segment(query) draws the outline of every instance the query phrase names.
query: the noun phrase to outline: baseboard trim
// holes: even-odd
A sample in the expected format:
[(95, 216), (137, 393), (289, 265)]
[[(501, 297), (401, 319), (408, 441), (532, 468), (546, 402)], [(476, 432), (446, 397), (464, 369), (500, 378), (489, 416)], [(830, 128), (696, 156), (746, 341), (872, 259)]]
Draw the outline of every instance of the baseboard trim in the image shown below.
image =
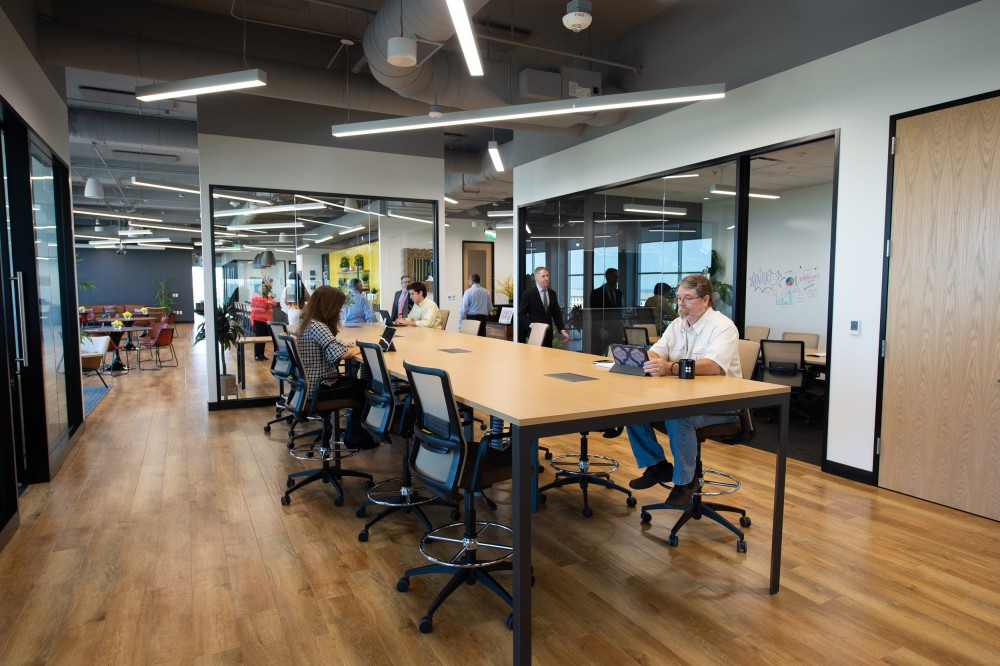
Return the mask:
[(827, 473), (861, 483), (874, 486), (876, 485), (876, 480), (874, 472), (827, 460), (822, 463), (821, 468), (823, 472)]

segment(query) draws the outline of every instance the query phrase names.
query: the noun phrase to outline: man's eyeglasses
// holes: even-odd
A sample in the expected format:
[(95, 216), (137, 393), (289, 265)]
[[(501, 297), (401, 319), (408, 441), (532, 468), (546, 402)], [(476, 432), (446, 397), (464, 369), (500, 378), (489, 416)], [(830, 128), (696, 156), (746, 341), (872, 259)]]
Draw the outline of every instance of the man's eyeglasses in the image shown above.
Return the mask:
[(676, 298), (676, 302), (681, 302), (687, 304), (705, 297), (699, 296), (683, 296), (678, 295)]

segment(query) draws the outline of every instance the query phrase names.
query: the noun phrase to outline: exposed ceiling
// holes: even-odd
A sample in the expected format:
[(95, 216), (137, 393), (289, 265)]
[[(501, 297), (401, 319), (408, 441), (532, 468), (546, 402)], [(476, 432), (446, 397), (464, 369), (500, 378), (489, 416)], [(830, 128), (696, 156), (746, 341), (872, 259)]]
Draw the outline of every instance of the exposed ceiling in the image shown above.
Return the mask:
[[(102, 208), (160, 218), (169, 226), (198, 226), (198, 195), (134, 186), (132, 179), (198, 187), (197, 108), (196, 98), (139, 104), (133, 96), (135, 86), (259, 66), (268, 72), (268, 85), (252, 94), (331, 108), (330, 123), (423, 114), (436, 99), (445, 110), (480, 108), (529, 101), (519, 95), (518, 74), (524, 69), (559, 72), (560, 66), (599, 72), (603, 93), (720, 82), (732, 86), (781, 70), (822, 53), (839, 50), (870, 37), (966, 4), (968, 0), (888, 0), (876, 10), (862, 0), (814, 4), (837, 16), (818, 23), (798, 2), (781, 3), (791, 46), (770, 42), (766, 58), (704, 58), (692, 62), (692, 69), (719, 72), (714, 80), (691, 81), (662, 74), (671, 43), (657, 43), (656, 33), (691, 23), (704, 26), (704, 38), (720, 55), (740, 39), (732, 30), (754, 31), (743, 19), (728, 17), (724, 0), (595, 0), (591, 28), (576, 35), (562, 26), (566, 0), (468, 0), (487, 74), (481, 81), (470, 83), (441, 0), (38, 0), (38, 49), (44, 63), (66, 68), (67, 100), (70, 107), (71, 172), (75, 207)], [(512, 172), (494, 173), (485, 154), (486, 141), (496, 137), (511, 158), (521, 137), (536, 148), (548, 141), (585, 140), (631, 120), (623, 114), (604, 114), (541, 124), (453, 128), (442, 136), (447, 175), (443, 191), (460, 202), (446, 207), (448, 217), (483, 218), (493, 202), (510, 203)], [(818, 164), (800, 149), (775, 162), (754, 164), (782, 187), (830, 176), (832, 157)], [(420, 43), (418, 76), (395, 70), (379, 60), (388, 37), (398, 33), (401, 20), (405, 32), (427, 40)], [(106, 193), (103, 201), (84, 198), (85, 179), (99, 177)], [(176, 243), (190, 243), (198, 234), (163, 230)], [(696, 183), (676, 181), (677, 201)], [(664, 181), (647, 185), (661, 195)], [(821, 47), (808, 36), (823, 34)], [(82, 217), (78, 223), (91, 226), (94, 220)]]

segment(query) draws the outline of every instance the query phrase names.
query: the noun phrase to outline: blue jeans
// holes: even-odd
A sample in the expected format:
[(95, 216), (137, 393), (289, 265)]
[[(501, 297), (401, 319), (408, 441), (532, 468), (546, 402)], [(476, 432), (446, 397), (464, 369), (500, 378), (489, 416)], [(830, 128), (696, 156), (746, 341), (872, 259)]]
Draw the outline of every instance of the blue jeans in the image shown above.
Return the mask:
[[(674, 467), (672, 483), (682, 485), (691, 482), (695, 476), (698, 445), (696, 434), (697, 429), (705, 426), (726, 423), (734, 423), (739, 419), (738, 415), (716, 415), (711, 414), (664, 421), (669, 438)], [(657, 440), (655, 432), (651, 424), (643, 423), (626, 427), (630, 443), (638, 466), (642, 468), (648, 467), (665, 460), (664, 450)]]

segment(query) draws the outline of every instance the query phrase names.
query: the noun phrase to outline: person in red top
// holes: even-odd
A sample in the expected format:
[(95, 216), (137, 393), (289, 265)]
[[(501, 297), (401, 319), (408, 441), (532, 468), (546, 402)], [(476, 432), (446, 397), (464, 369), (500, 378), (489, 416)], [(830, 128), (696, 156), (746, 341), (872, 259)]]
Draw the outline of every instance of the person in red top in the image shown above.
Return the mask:
[[(266, 336), (270, 335), (267, 323), (273, 320), (272, 310), (277, 304), (273, 296), (271, 279), (263, 278), (258, 294), (254, 293), (250, 300), (251, 308), (250, 318), (254, 336)], [(264, 343), (255, 343), (254, 348), (255, 361), (268, 360), (264, 353), (265, 349)]]

